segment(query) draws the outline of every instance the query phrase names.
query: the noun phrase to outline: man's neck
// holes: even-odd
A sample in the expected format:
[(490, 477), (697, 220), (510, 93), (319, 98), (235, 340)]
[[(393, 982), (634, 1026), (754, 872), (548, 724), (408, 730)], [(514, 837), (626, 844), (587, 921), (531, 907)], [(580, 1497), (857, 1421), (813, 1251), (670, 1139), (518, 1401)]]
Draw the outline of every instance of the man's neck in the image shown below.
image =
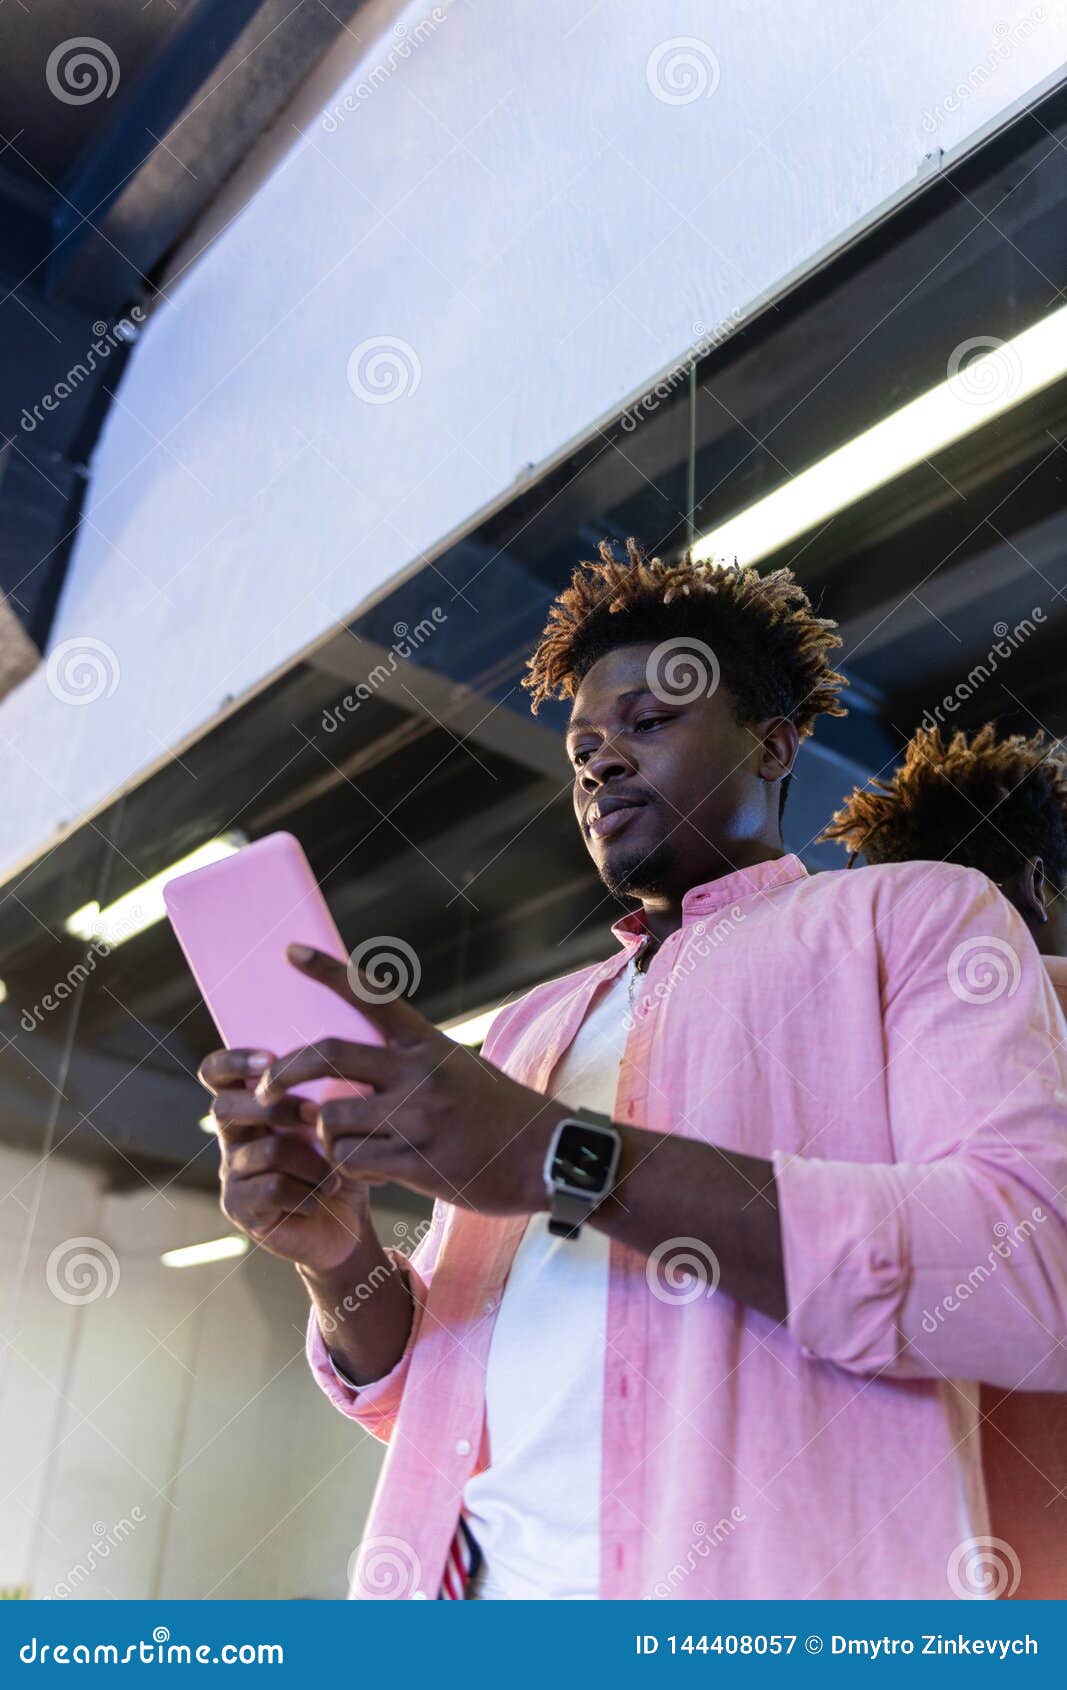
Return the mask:
[(650, 938), (649, 950), (655, 949), (682, 925), (683, 901), (688, 892), (698, 886), (706, 885), (761, 862), (776, 860), (787, 854), (780, 840), (775, 844), (763, 841), (743, 841), (731, 847), (728, 859), (723, 852), (682, 891), (665, 891), (643, 897), (641, 901), (647, 930)]

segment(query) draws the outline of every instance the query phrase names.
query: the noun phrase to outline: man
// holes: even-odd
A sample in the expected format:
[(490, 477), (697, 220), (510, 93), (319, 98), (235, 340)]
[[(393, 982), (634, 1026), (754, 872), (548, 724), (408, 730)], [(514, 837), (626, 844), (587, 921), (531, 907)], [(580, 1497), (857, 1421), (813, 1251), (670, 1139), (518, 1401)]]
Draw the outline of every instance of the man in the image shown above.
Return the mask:
[[(1043, 734), (999, 738), (989, 723), (970, 738), (962, 731), (944, 739), (937, 728), (917, 731), (892, 778), (855, 791), (824, 834), (876, 864), (923, 859), (952, 862), (979, 869), (996, 882), (1022, 916), (1043, 958), (1063, 1010), (1067, 1009), (1067, 763), (1061, 750)], [(1012, 1594), (1018, 1599), (1067, 1598), (1067, 1397), (1031, 1391), (1005, 1393), (984, 1388), (981, 1397), (983, 1457), (993, 1532), (1018, 1560), (1018, 1581)], [(990, 993), (1012, 982), (1011, 958), (1006, 974), (992, 966), (983, 986)]]
[[(539, 987), (498, 1015), (480, 1058), (452, 1044), (409, 1005), (351, 990), (343, 964), (292, 946), (293, 965), (359, 1003), (385, 1033), (385, 1048), (337, 1042), (289, 1053), (219, 1052), (203, 1065), (220, 1128), (224, 1212), (253, 1238), (296, 1263), (312, 1298), (308, 1345), (313, 1372), (337, 1406), (389, 1445), (351, 1590), (355, 1596), (457, 1596), (479, 1551), (481, 1597), (933, 1597), (967, 1593), (988, 1524), (980, 1470), (976, 1381), (1067, 1388), (1067, 1083), (1054, 998), (1020, 918), (983, 875), (951, 865), (906, 864), (812, 877), (781, 845), (780, 804), (799, 744), (821, 714), (841, 711), (831, 629), (790, 575), (645, 558), (633, 541), (623, 562), (605, 544), (559, 597), (529, 669), (534, 702), (553, 694), (572, 700), (567, 738), (578, 827), (608, 892), (631, 903), (610, 959)], [(366, 1187), (389, 1178), (436, 1199), (433, 1226), (410, 1263), (376, 1241)], [(993, 1006), (963, 1001), (950, 981), (962, 949), (992, 940), (1023, 955), (1017, 990)], [(952, 1321), (929, 1318), (1004, 1227), (1026, 1239)], [(297, 1105), (291, 1088), (323, 1075), (360, 1081), (372, 1094)], [(308, 1116), (329, 1168), (295, 1129)]]

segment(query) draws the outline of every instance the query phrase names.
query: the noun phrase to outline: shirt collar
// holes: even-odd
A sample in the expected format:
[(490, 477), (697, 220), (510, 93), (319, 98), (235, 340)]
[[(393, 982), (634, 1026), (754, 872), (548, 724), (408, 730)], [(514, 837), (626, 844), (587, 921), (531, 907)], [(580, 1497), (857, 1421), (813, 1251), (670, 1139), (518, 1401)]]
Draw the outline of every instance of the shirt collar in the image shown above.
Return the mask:
[[(682, 927), (707, 917), (722, 908), (796, 880), (808, 877), (808, 872), (800, 858), (794, 854), (787, 854), (779, 858), (763, 861), (692, 888), (682, 900)], [(632, 951), (642, 943), (646, 934), (646, 923), (643, 908), (622, 918), (612, 926), (612, 932), (626, 951)]]

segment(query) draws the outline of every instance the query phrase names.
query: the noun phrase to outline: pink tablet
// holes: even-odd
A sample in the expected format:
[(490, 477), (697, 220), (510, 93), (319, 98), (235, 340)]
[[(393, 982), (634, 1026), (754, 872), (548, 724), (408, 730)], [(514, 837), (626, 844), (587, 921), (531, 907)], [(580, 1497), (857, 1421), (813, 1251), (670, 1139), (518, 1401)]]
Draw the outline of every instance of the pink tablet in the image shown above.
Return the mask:
[[(343, 961), (348, 955), (298, 840), (280, 831), (259, 840), (220, 861), (166, 882), (163, 895), (171, 922), (225, 1047), (263, 1049), (277, 1055), (330, 1036), (379, 1046), (384, 1040), (369, 1020), (327, 988), (301, 974), (286, 960), (286, 945), (299, 941)], [(324, 1080), (293, 1088), (299, 1094), (319, 1102), (360, 1089), (345, 1081)]]

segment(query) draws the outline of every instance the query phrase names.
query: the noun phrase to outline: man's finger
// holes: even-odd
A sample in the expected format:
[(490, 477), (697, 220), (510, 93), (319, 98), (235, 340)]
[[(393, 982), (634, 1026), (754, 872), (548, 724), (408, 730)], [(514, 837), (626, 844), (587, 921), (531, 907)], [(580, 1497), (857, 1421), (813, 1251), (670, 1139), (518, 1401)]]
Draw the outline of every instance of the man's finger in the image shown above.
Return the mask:
[(321, 1106), (317, 1124), (317, 1137), (324, 1154), (332, 1160), (334, 1142), (341, 1135), (351, 1138), (367, 1138), (377, 1135), (397, 1136), (395, 1125), (390, 1118), (387, 1104), (381, 1095), (375, 1093), (366, 1098), (354, 1097), (328, 1100)]
[(331, 1163), (347, 1180), (358, 1179), (377, 1185), (391, 1179), (401, 1183), (413, 1157), (409, 1146), (395, 1134), (383, 1131), (364, 1136), (348, 1136), (334, 1139), (331, 1146)]
[(254, 1094), (260, 1103), (267, 1104), (278, 1099), (298, 1085), (321, 1079), (341, 1079), (381, 1088), (395, 1082), (399, 1071), (399, 1055), (387, 1046), (358, 1044), (335, 1038), (327, 1038), (314, 1045), (302, 1047), (272, 1061), (259, 1080)]
[(272, 1228), (288, 1215), (309, 1215), (316, 1212), (318, 1201), (310, 1185), (282, 1173), (272, 1171), (234, 1180), (228, 1183), (223, 1200), (224, 1213), (239, 1226), (259, 1232)]
[(375, 1093), (367, 1097), (356, 1096), (328, 1099), (319, 1108), (317, 1125), (320, 1137), (328, 1140), (343, 1131), (362, 1136), (381, 1130), (393, 1130), (388, 1108), (382, 1096)]
[(308, 946), (292, 943), (287, 948), (287, 957), (302, 973), (318, 981), (361, 1012), (383, 1036), (388, 1044), (402, 1046), (417, 1043), (437, 1033), (436, 1027), (401, 997), (384, 999), (363, 972)]
[(255, 1093), (243, 1088), (239, 1090), (226, 1090), (215, 1095), (211, 1112), (219, 1138), (227, 1142), (262, 1137), (279, 1128), (307, 1132), (316, 1119), (313, 1106), (305, 1113), (303, 1100), (287, 1097), (265, 1104), (258, 1099)]
[(289, 1134), (281, 1135), (267, 1135), (233, 1145), (228, 1157), (228, 1171), (231, 1178), (240, 1179), (262, 1173), (277, 1172), (307, 1183), (312, 1189), (323, 1189), (328, 1183), (331, 1190), (336, 1189), (336, 1181), (329, 1163), (321, 1152), (306, 1140)]
[(198, 1070), (198, 1079), (206, 1089), (215, 1092), (232, 1087), (244, 1086), (248, 1080), (257, 1080), (272, 1059), (273, 1053), (264, 1050), (242, 1049), (222, 1049), (211, 1052), (201, 1064)]

